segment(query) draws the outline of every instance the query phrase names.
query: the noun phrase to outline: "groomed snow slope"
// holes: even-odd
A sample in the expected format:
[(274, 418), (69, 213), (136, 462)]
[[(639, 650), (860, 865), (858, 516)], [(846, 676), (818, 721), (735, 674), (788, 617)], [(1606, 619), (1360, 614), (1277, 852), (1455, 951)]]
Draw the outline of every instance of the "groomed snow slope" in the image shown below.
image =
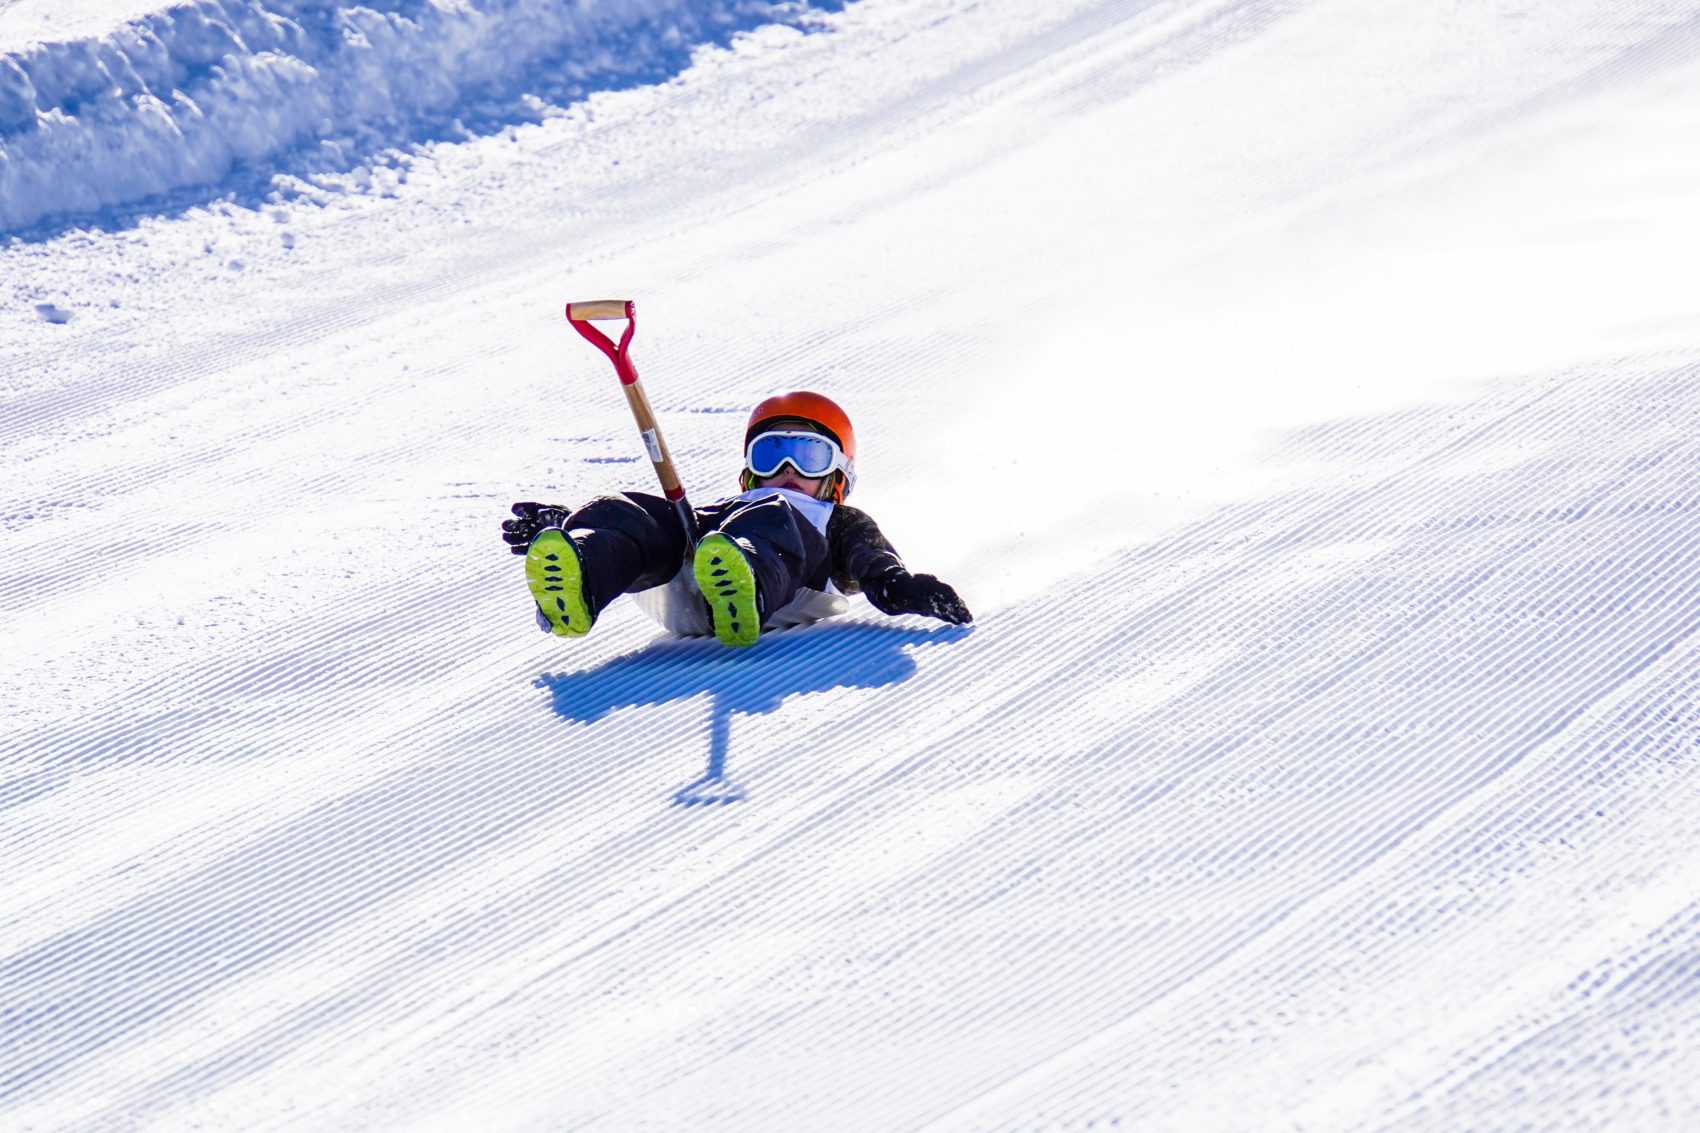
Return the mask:
[[(1700, 319), (1686, 275), (1699, 252), (1700, 24), (1669, 5), (1577, 0), (1469, 3), (862, 0), (738, 34), (659, 85), (603, 91), (451, 143), (405, 131), (338, 170), (236, 176), (158, 216), (110, 203), (97, 228), (39, 228), (1, 248), (0, 581), (0, 1124), (9, 1129), (1674, 1129), (1700, 1118), (1700, 780), (1694, 767), (1700, 679)], [(668, 639), (621, 603), (580, 643), (542, 637), (495, 527), (510, 502), (649, 485), (612, 372), (560, 319), (566, 298), (639, 297), (638, 358), (694, 497), (730, 489), (744, 411), (765, 392), (805, 384), (842, 396), (863, 435), (858, 497), (914, 565), (955, 582), (979, 616), (965, 631), (874, 613), (767, 637), (747, 653)], [(717, 771), (728, 804), (680, 806), (679, 789)]]

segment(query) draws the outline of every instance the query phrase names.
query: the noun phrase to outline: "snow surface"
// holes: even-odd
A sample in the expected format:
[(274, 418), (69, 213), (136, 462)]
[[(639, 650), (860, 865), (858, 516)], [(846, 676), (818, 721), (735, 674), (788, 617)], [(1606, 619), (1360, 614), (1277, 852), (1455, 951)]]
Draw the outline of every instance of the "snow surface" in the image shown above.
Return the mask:
[[(858, 0), (840, 10), (738, 5), (185, 3), (78, 5), (74, 34), (42, 34), (42, 4), (0, 5), (0, 48), (37, 93), (3, 126), (0, 477), (0, 1126), (8, 1129), (1680, 1129), (1700, 1121), (1700, 733), (1700, 311), (1688, 276), (1700, 250), (1700, 22), (1682, 6), (1582, 0), (1411, 5), (1363, 0)], [(874, 613), (768, 637), (747, 653), (663, 638), (626, 602), (577, 643), (537, 634), (517, 563), (495, 539), (507, 503), (649, 486), (638, 440), (606, 362), (565, 327), (563, 301), (631, 294), (641, 302), (635, 353), (693, 497), (732, 492), (743, 412), (768, 391), (806, 384), (842, 397), (863, 437), (858, 497), (914, 565), (955, 582), (979, 617), (969, 630)], [(213, 26), (212, 11), (296, 38), (274, 53), (247, 38), (198, 70), (168, 50), (145, 84), (42, 96), (47, 71), (86, 79), (117, 44)], [(329, 30), (363, 10), (419, 28), (356, 60)], [(680, 790), (713, 775), (726, 804), (680, 805)], [(567, 79), (539, 60), (595, 60)]]
[(0, 14), (0, 232), (23, 229), (42, 220), (112, 210), (246, 174), (245, 180), (286, 190), (302, 172), (345, 171), (367, 151), (432, 133), (461, 132), (504, 114), (535, 118), (588, 82), (657, 74), (703, 38), (780, 16), (809, 15), (808, 6), (755, 0), (626, 0), (569, 4), (553, 0), (485, 0), (481, 3), (397, 0), (375, 7), (322, 0), (189, 0), (167, 6), (138, 0), (24, 0)]

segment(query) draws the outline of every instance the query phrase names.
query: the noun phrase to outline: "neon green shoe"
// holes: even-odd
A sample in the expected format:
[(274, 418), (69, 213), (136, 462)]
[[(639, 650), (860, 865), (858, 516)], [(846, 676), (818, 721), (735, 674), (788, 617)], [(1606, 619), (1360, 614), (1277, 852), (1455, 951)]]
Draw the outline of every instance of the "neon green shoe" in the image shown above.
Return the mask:
[(759, 637), (761, 620), (755, 574), (742, 549), (729, 537), (719, 532), (711, 532), (699, 541), (693, 558), (693, 573), (698, 586), (710, 609), (710, 620), (717, 638), (723, 645), (752, 646)]
[(528, 587), (536, 603), (542, 620), (547, 622), (550, 632), (558, 636), (580, 637), (588, 633), (595, 619), (584, 591), (583, 568), (576, 545), (559, 528), (549, 528), (540, 532), (531, 543), (525, 557), (525, 570)]

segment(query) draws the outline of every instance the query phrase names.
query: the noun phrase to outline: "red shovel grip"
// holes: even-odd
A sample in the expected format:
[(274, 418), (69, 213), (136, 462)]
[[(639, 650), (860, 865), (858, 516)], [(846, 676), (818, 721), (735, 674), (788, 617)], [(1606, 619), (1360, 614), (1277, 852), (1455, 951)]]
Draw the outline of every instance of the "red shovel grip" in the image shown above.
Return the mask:
[(631, 319), (635, 313), (635, 305), (632, 300), (620, 299), (585, 301), (569, 303), (567, 309), (567, 315), (570, 320), (577, 321), (620, 319)]
[[(687, 499), (672, 458), (628, 352), (635, 330), (635, 302), (625, 299), (571, 302), (566, 305), (566, 315), (574, 329), (605, 354), (613, 363), (666, 497), (678, 511), (683, 529), (687, 535), (686, 554), (690, 556), (696, 540), (697, 521)], [(592, 321), (626, 319), (628, 324), (617, 344), (593, 325)]]
[[(635, 331), (635, 303), (630, 300), (595, 300), (569, 303), (565, 311), (573, 327), (612, 361), (623, 385), (630, 386), (638, 381), (638, 375), (629, 357), (628, 348)], [(592, 320), (622, 319), (626, 319), (628, 324), (617, 346), (606, 334), (591, 324)]]

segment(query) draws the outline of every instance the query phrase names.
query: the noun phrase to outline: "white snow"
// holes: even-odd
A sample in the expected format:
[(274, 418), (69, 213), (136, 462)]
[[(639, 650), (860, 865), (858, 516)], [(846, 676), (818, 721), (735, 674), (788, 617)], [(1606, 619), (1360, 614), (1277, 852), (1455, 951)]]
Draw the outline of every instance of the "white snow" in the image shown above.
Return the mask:
[[(1700, 311), (1686, 277), (1700, 254), (1700, 64), (1691, 11), (1655, 3), (859, 0), (840, 9), (703, 0), (642, 4), (236, 2), (0, 4), (0, 391), (0, 1126), (9, 1129), (1684, 1129), (1700, 1119), (1700, 832), (1694, 720), (1700, 708)], [(517, 563), (495, 537), (509, 502), (652, 486), (611, 368), (564, 324), (567, 299), (636, 296), (636, 358), (694, 499), (733, 493), (743, 413), (767, 392), (803, 384), (841, 398), (862, 434), (857, 496), (914, 566), (954, 582), (978, 615), (968, 631), (873, 612), (766, 637), (749, 652), (665, 639), (627, 602), (576, 643), (537, 634)], [(681, 789), (719, 771), (722, 804), (680, 806)]]
[(603, 0), (567, 4), (552, 0), (485, 0), (475, 3), (409, 0), (372, 6), (323, 0), (192, 0), (168, 5), (127, 0), (23, 0), (0, 13), (0, 232), (24, 229), (42, 220), (117, 210), (189, 188), (211, 186), (246, 170), (245, 180), (281, 184), (305, 171), (362, 169), (358, 155), (427, 135), (466, 132), (465, 122), (545, 110), (536, 92), (572, 91), (587, 80), (606, 82), (652, 74), (694, 40), (802, 7), (759, 0)]

